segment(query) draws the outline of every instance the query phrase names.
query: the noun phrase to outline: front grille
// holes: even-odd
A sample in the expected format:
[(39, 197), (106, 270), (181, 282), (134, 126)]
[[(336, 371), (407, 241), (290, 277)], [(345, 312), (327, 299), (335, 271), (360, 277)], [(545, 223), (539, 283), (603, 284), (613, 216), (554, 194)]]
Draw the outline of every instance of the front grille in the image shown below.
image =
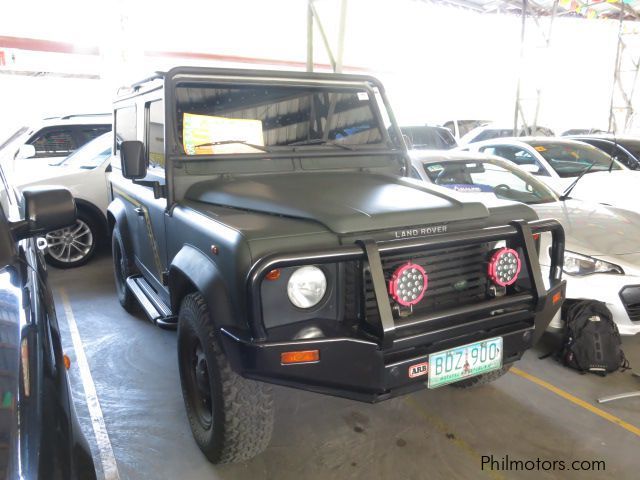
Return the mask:
[[(428, 276), (428, 289), (423, 299), (417, 304), (413, 306), (413, 313), (435, 312), (448, 308), (476, 303), (487, 298), (487, 261), (492, 245), (488, 243), (436, 249), (427, 252), (410, 255), (402, 254), (383, 256), (382, 261), (385, 280), (388, 284), (394, 271), (400, 266), (408, 261), (421, 265), (425, 270)], [(363, 300), (364, 312), (367, 322), (375, 324), (379, 318), (379, 313), (369, 272), (365, 270), (363, 282)], [(399, 310), (394, 310), (394, 316), (398, 316)]]
[(631, 321), (637, 322), (640, 321), (640, 286), (627, 286), (622, 289), (620, 293), (620, 297), (627, 313), (629, 316)]

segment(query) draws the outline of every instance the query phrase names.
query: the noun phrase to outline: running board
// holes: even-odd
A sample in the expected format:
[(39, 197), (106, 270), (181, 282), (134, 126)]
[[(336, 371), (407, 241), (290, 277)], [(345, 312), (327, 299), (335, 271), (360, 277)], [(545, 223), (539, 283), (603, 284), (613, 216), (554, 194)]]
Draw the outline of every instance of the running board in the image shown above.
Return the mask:
[(169, 329), (175, 329), (177, 325), (177, 317), (173, 315), (170, 309), (157, 294), (145, 279), (141, 276), (132, 276), (127, 278), (126, 283), (127, 287), (136, 298), (142, 308), (149, 319), (155, 324), (162, 328)]

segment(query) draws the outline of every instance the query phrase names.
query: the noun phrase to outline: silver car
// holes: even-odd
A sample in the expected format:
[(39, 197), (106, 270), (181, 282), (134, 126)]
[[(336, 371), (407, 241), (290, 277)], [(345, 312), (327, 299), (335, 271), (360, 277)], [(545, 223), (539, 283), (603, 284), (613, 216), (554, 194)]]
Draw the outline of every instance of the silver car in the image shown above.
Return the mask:
[[(640, 331), (640, 214), (579, 200), (567, 199), (563, 201), (548, 187), (533, 176), (511, 163), (502, 159), (477, 153), (455, 152), (413, 152), (411, 177), (460, 192), (465, 195), (476, 195), (489, 208), (503, 201), (518, 201), (530, 205), (538, 214), (540, 218), (555, 218), (564, 226), (566, 237), (566, 250), (564, 264), (564, 277), (567, 281), (567, 301), (582, 299), (595, 299), (605, 302), (612, 312), (621, 334), (634, 335)], [(541, 240), (540, 263), (549, 268), (548, 240), (543, 236)], [(560, 328), (562, 324), (559, 314), (551, 324), (550, 328)]]

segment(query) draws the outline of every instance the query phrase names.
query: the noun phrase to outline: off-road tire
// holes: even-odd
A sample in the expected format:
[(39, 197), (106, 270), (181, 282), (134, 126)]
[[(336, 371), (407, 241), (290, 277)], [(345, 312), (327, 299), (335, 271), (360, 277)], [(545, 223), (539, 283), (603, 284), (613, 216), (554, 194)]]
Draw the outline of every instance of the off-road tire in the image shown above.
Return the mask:
[(114, 268), (114, 277), (116, 289), (116, 293), (120, 304), (127, 312), (134, 313), (139, 309), (138, 303), (133, 294), (126, 285), (126, 279), (135, 273), (135, 268), (131, 260), (124, 247), (119, 229), (115, 227), (112, 233), (112, 256)]
[[(209, 461), (215, 464), (245, 461), (261, 453), (268, 445), (272, 434), (274, 419), (274, 407), (270, 388), (267, 384), (243, 378), (233, 371), (218, 342), (216, 333), (204, 298), (198, 293), (191, 293), (184, 298), (180, 306), (178, 325), (178, 358), (182, 390), (187, 414), (195, 441)], [(194, 357), (194, 348), (198, 348), (206, 361), (210, 407), (204, 410), (209, 411), (211, 419), (208, 428), (204, 426), (198, 405), (208, 405), (200, 396), (197, 384), (198, 370), (194, 365), (202, 362)]]
[(490, 383), (496, 380), (506, 374), (510, 369), (512, 365), (510, 364), (497, 370), (470, 378), (452, 384), (450, 385), (456, 388), (469, 388), (476, 387)]

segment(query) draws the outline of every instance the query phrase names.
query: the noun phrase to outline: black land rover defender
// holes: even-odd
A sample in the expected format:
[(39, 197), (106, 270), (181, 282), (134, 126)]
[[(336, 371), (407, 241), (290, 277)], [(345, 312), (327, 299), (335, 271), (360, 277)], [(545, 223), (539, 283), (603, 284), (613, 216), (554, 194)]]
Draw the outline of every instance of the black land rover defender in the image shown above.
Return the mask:
[[(528, 206), (509, 202), (478, 203), (448, 189), (423, 185), (406, 177), (410, 165), (403, 140), (378, 80), (367, 76), (194, 68), (183, 67), (153, 76), (122, 92), (114, 105), (114, 154), (119, 156), (111, 176), (112, 201), (109, 208), (116, 285), (120, 302), (127, 310), (139, 305), (156, 325), (178, 328), (179, 369), (187, 413), (196, 442), (212, 463), (246, 460), (266, 448), (272, 431), (273, 405), (267, 384), (272, 383), (372, 402), (423, 388), (444, 385), (470, 386), (496, 379), (538, 339), (565, 298), (561, 275), (564, 241), (562, 226), (552, 220), (539, 220)], [(538, 262), (537, 240), (542, 233), (554, 236), (549, 280), (543, 279)]]

